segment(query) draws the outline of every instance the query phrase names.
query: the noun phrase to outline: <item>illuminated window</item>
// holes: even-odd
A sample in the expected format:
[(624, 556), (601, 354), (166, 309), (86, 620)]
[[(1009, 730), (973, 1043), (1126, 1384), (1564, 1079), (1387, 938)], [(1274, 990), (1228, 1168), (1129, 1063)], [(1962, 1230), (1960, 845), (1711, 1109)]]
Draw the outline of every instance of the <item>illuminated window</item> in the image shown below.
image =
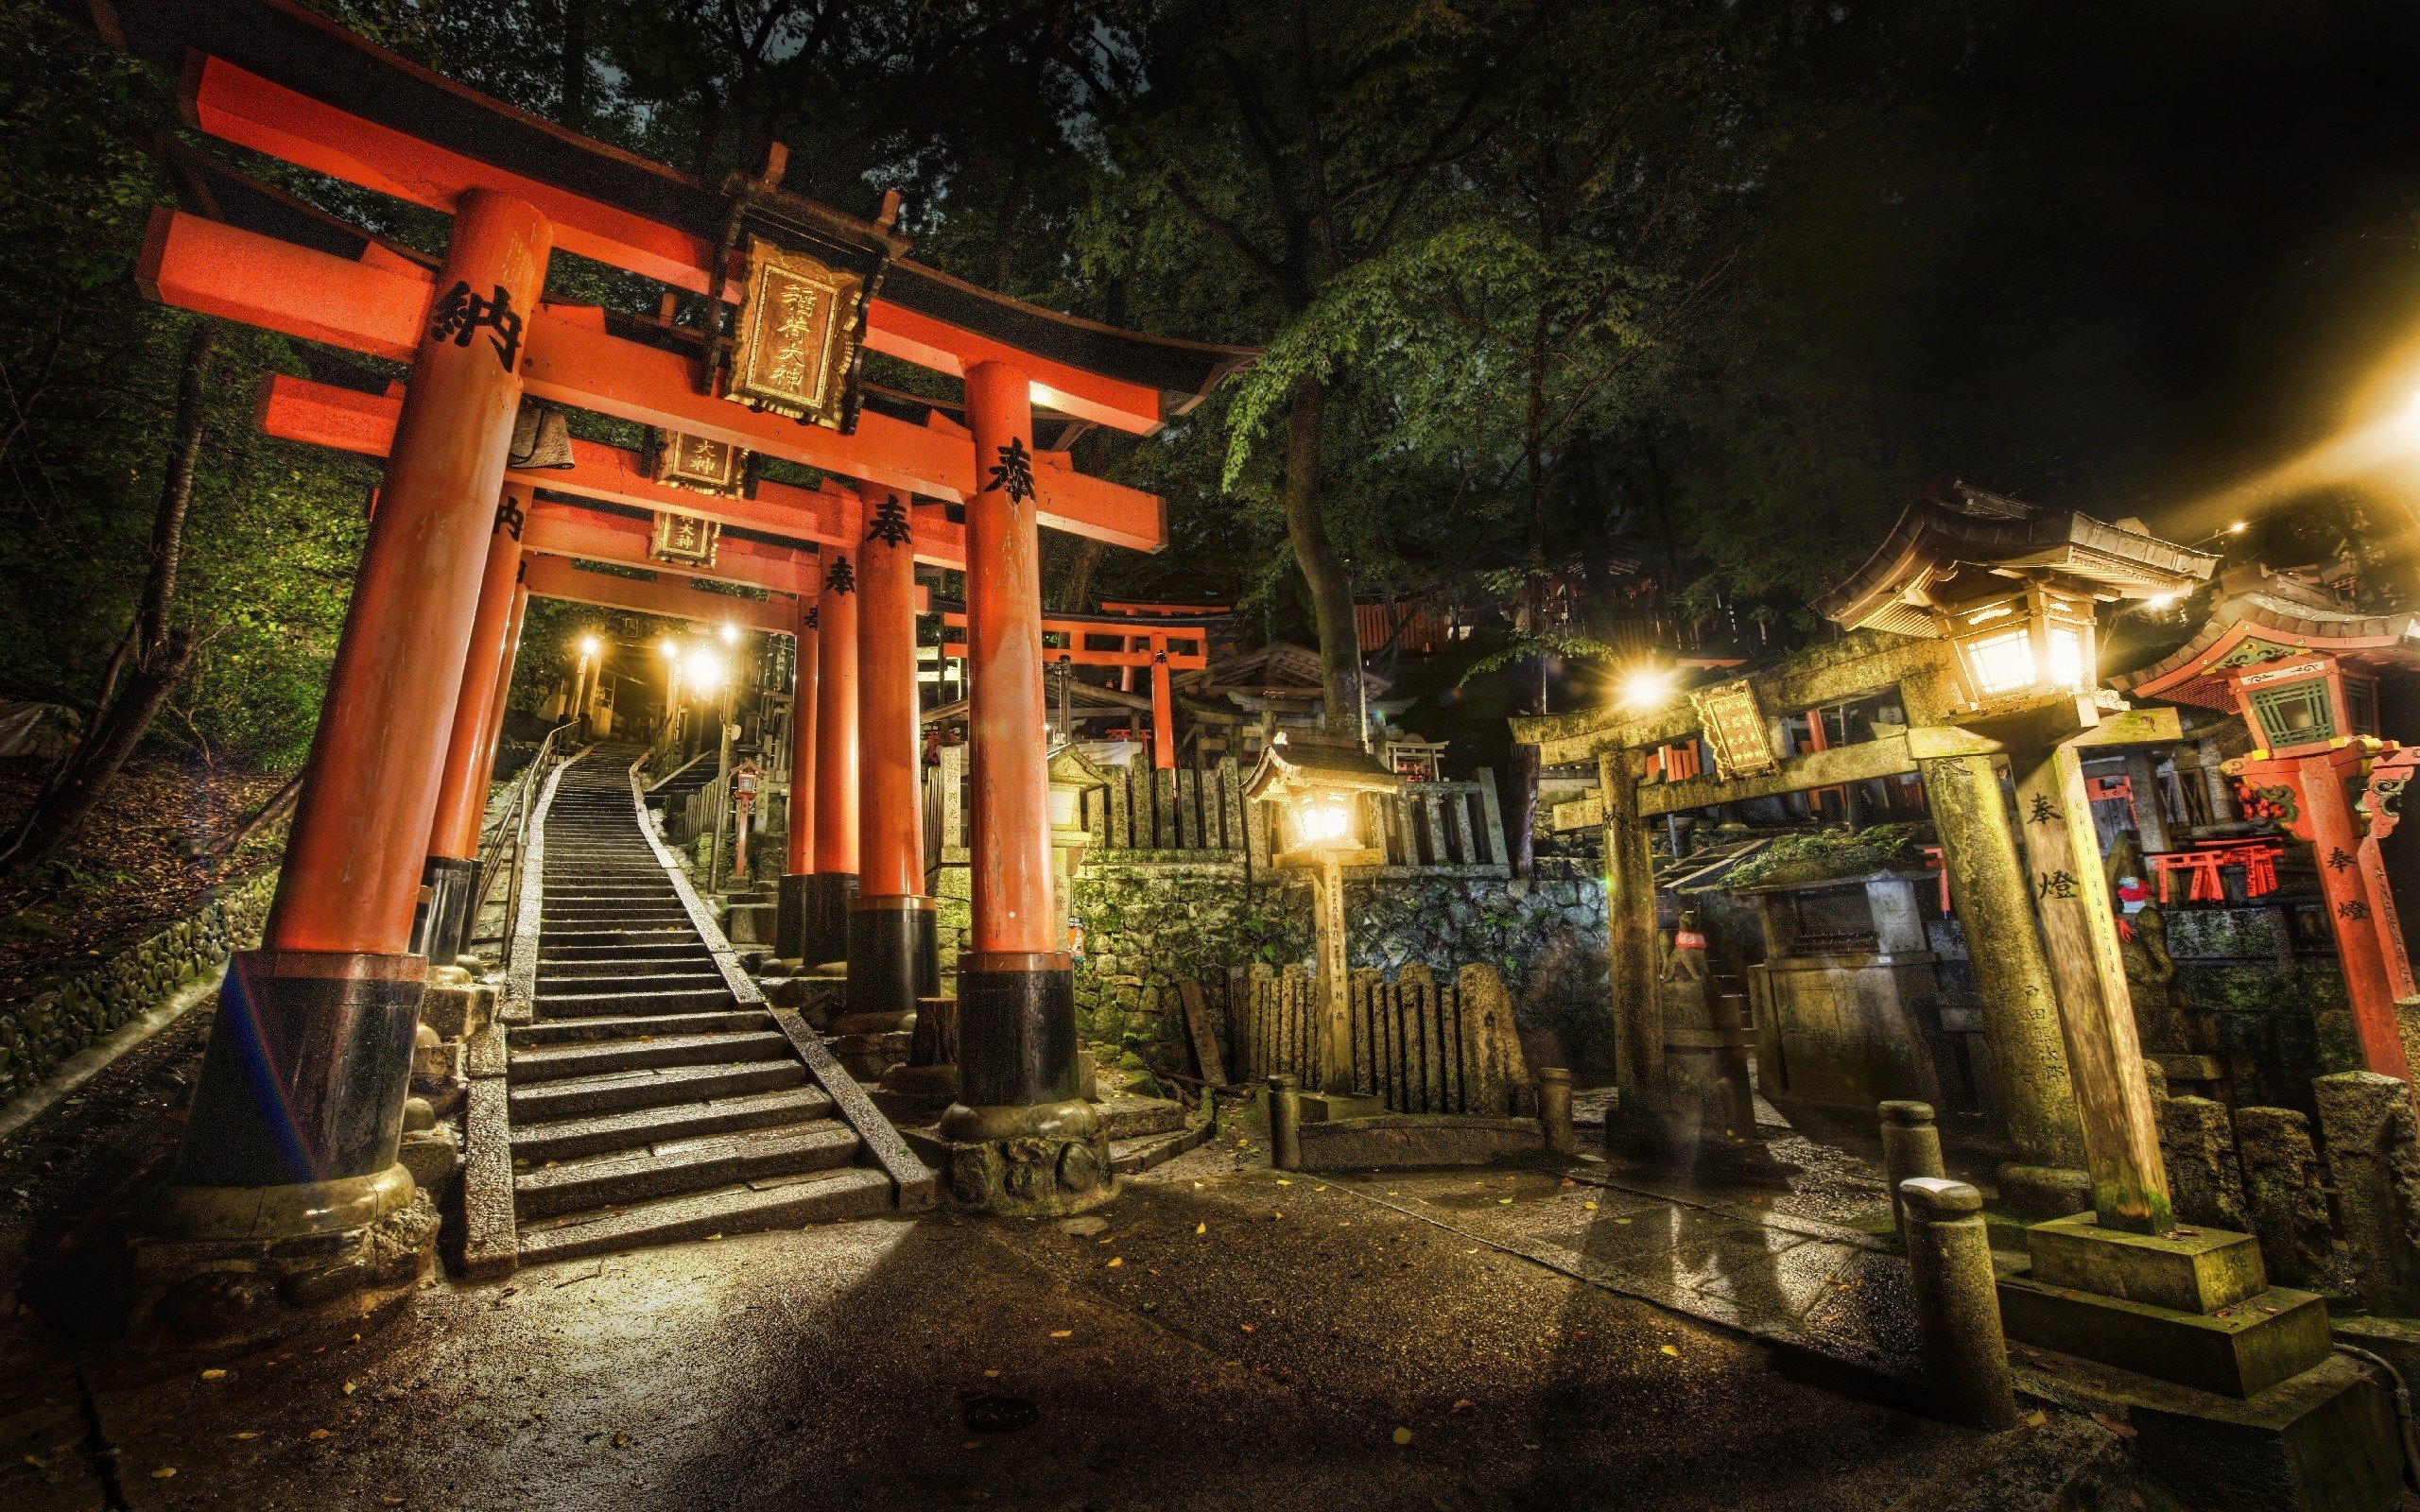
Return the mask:
[(1965, 643), (1964, 651), (1979, 692), (1987, 697), (2030, 688), (2035, 678), (2033, 658), (2028, 630), (2021, 626), (2004, 631), (1976, 638)]
[(2076, 629), (2054, 625), (2048, 628), (2048, 661), (2051, 681), (2065, 687), (2081, 688), (2086, 679), (2083, 662), (2082, 637)]
[(2254, 712), (2271, 748), (2284, 748), (2331, 740), (2336, 734), (2325, 680), (2314, 680), (2280, 688), (2255, 691), (2252, 697)]

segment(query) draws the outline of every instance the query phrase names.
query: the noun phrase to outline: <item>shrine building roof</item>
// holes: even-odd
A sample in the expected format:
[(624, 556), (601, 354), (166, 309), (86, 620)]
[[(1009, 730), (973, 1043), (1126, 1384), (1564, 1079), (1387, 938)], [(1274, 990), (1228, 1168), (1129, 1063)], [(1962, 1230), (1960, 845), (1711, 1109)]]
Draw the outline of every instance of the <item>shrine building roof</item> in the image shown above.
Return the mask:
[(2232, 712), (2236, 706), (2223, 673), (2230, 667), (2256, 664), (2305, 652), (2329, 653), (2346, 663), (2373, 672), (2420, 670), (2420, 614), (2407, 610), (2374, 615), (2343, 607), (2289, 576), (2269, 573), (2221, 599), (2199, 630), (2175, 651), (2141, 669), (2109, 679), (2123, 694)]

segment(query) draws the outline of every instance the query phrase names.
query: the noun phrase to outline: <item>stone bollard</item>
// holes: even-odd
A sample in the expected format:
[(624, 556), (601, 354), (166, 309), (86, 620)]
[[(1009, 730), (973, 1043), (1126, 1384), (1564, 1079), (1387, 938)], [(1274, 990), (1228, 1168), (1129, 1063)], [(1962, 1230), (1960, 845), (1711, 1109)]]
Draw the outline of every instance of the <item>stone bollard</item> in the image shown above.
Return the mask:
[(2312, 1081), (2329, 1167), (2335, 1177), (2343, 1239), (2352, 1260), (2357, 1293), (2371, 1310), (2407, 1314), (2420, 1311), (2420, 1249), (2415, 1249), (2406, 1223), (2420, 1204), (2411, 1173), (2420, 1153), (2409, 1089), (2401, 1080), (2374, 1073), (2359, 1072), (2320, 1076)]
[(2017, 1420), (1988, 1236), (1979, 1191), (1971, 1185), (1936, 1177), (1910, 1177), (1895, 1188), (1902, 1200), (1914, 1302), (1927, 1381), (1943, 1417), (1986, 1432), (2012, 1429)]
[(1271, 1074), (1267, 1080), (1270, 1155), (1272, 1168), (1289, 1171), (1301, 1169), (1299, 1079), (1290, 1074)]
[(1907, 1235), (1901, 1183), (1914, 1177), (1941, 1178), (1946, 1176), (1933, 1108), (1924, 1102), (1893, 1100), (1879, 1103), (1880, 1127), (1886, 1180), (1891, 1194), (1894, 1222), (1905, 1243)]
[(1576, 1154), (1577, 1146), (1573, 1122), (1571, 1074), (1566, 1068), (1546, 1067), (1537, 1071), (1538, 1115), (1547, 1154), (1567, 1159)]

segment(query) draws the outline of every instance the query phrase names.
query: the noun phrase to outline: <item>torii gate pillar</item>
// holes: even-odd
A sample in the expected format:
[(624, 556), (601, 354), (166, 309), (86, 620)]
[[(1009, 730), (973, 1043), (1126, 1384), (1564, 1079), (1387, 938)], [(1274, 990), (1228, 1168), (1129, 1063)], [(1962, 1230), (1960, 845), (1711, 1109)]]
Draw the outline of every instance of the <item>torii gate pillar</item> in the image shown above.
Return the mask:
[(959, 1099), (943, 1116), (939, 1130), (951, 1146), (946, 1177), (958, 1201), (1008, 1213), (1030, 1215), (1072, 1211), (1108, 1199), (1115, 1188), (1098, 1114), (1081, 1097), (1070, 958), (1062, 947), (1051, 872), (1036, 490), (1027, 375), (1003, 362), (983, 362), (966, 370), (967, 415), (975, 444), (979, 492), (967, 504), (967, 614), (970, 670), (972, 939), (958, 962)]
[(533, 490), (523, 485), (508, 485), (494, 513), (446, 755), (424, 874), (424, 899), (415, 919), (413, 946), (435, 968), (453, 967), (467, 945), (479, 901), (475, 897), (478, 847), (494, 752), (492, 729), (518, 592), (522, 527), (533, 500)]
[(813, 874), (804, 886), (803, 960), (809, 967), (845, 960), (848, 953), (848, 904), (857, 892), (860, 839), (858, 650), (859, 602), (854, 556), (845, 552), (828, 551), (819, 612)]
[(921, 721), (916, 681), (914, 567), (908, 501), (897, 491), (862, 492), (858, 561), (859, 857), (857, 896), (848, 904), (846, 1009), (830, 1029), (835, 1035), (891, 1032), (910, 1026), (920, 1000), (939, 994), (937, 915), (934, 901), (924, 892), (924, 845), (921, 819)]
[[(157, 1190), (137, 1228), (172, 1244), (137, 1243), (135, 1322), (217, 1334), (276, 1332), (276, 1297), (302, 1274), (356, 1263), (357, 1281), (299, 1307), (359, 1317), (367, 1306), (356, 1286), (406, 1297), (428, 1263), (438, 1218), (396, 1157), (427, 961), (410, 951), (411, 931), (522, 383), (517, 371), (524, 320), (537, 308), (553, 231), (534, 206), (502, 194), (473, 189), (458, 202), (429, 326), (422, 333), (394, 445), (325, 697), (262, 947), (232, 958), (170, 1184)], [(308, 1257), (281, 1258), (278, 1241), (317, 1236)]]
[(777, 957), (789, 962), (803, 962), (806, 949), (810, 885), (815, 868), (820, 619), (818, 603), (801, 600), (794, 638), (794, 678), (791, 704), (790, 765), (785, 873), (779, 885), (775, 949)]

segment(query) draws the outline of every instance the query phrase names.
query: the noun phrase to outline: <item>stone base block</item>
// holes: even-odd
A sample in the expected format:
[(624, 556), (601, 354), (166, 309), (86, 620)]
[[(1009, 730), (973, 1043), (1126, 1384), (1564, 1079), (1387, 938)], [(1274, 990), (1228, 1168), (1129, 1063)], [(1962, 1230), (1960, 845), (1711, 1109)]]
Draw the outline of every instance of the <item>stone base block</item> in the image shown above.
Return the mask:
[(1534, 1118), (1484, 1118), (1445, 1115), (1384, 1114), (1378, 1116), (1312, 1123), (1306, 1117), (1299, 1128), (1302, 1171), (1336, 1171), (1487, 1164), (1493, 1160), (1534, 1156), (1544, 1151), (1544, 1134)]
[(880, 1083), (893, 1068), (906, 1065), (913, 1037), (908, 1030), (860, 1034), (834, 1034), (826, 1041), (833, 1054), (855, 1079), (870, 1084)]
[(725, 915), (722, 925), (727, 939), (735, 946), (774, 946), (777, 942), (778, 905), (775, 902), (733, 902)]
[(468, 971), (458, 968), (435, 968), (430, 971), (421, 1005), (420, 1024), (432, 1030), (443, 1040), (458, 1040), (476, 1033), (494, 1018), (498, 991), (493, 984), (473, 979)]
[(400, 1144), (398, 1160), (411, 1174), (416, 1186), (441, 1209), (450, 1199), (463, 1166), (460, 1138), (450, 1125), (440, 1124), (431, 1128), (406, 1134)]
[(1995, 1177), (2000, 1194), (1998, 1206), (2017, 1217), (2031, 1221), (2053, 1219), (2090, 1210), (2094, 1202), (2089, 1174), (2079, 1169), (2009, 1163), (1998, 1166)]
[(2165, 1237), (2101, 1229), (2093, 1212), (2085, 1212), (2035, 1225), (2029, 1231), (2032, 1280), (2048, 1287), (2084, 1292), (2185, 1313), (2214, 1314), (2268, 1289), (2258, 1246), (2251, 1235), (2221, 1230), (2180, 1230)]
[(2135, 1434), (2129, 1447), (2139, 1478), (2193, 1512), (2382, 1512), (2402, 1504), (2401, 1454), (2390, 1386), (2352, 1359), (2331, 1354), (2311, 1368), (2246, 1400), (2213, 1395), (2068, 1358), (2052, 1369), (2031, 1368), (2022, 1353), (2015, 1361), (2020, 1386), (2079, 1412), (2121, 1413)]
[(1384, 1116), (1388, 1111), (1383, 1098), (1375, 1095), (1350, 1093), (1304, 1093), (1299, 1094), (1300, 1117), (1304, 1124), (1342, 1122), (1348, 1120), (1361, 1120)]
[(2219, 1396), (2246, 1399), (2289, 1380), (2328, 1358), (2331, 1347), (2325, 1303), (2314, 1295), (2276, 1287), (2244, 1299), (2220, 1313), (2204, 1315), (2048, 1285), (2025, 1276), (2002, 1276), (1996, 1288), (2008, 1338)]
[(1039, 1217), (1080, 1212), (1111, 1199), (1116, 1189), (1107, 1138), (1093, 1108), (1079, 1099), (1046, 1104), (974, 1108), (955, 1103), (943, 1115), (934, 1133), (945, 1189), (956, 1202), (1004, 1215)]

